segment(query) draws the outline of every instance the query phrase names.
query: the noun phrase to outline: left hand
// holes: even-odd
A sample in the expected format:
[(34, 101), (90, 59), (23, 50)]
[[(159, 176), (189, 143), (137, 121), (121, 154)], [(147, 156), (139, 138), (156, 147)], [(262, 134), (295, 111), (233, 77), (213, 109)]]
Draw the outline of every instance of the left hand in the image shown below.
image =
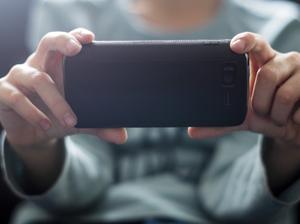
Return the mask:
[(221, 128), (200, 128), (190, 127), (187, 131), (192, 138), (204, 139), (202, 138), (212, 137), (235, 131), (244, 130), (260, 133), (272, 138), (277, 141), (283, 142), (300, 148), (300, 109), (298, 104), (300, 97), (300, 53), (296, 52), (280, 53), (274, 50), (267, 41), (257, 34), (247, 32), (239, 34), (232, 39), (231, 44), (231, 49), (238, 54), (248, 53), (250, 58), (250, 89), (248, 111), (245, 121), (240, 126)]

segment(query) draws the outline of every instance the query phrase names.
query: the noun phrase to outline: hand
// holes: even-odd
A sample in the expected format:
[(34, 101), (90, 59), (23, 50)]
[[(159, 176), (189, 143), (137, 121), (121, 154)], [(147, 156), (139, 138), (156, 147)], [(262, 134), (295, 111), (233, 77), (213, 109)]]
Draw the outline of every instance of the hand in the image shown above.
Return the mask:
[(94, 34), (87, 30), (79, 28), (74, 30), (69, 33), (59, 32), (55, 32), (49, 33), (43, 37), (38, 46), (36, 51), (28, 58), (24, 64), (14, 66), (7, 75), (0, 79), (0, 120), (7, 133), (7, 137), (10, 143), (15, 146), (30, 147), (36, 145), (44, 145), (58, 138), (77, 133), (93, 134), (105, 140), (117, 143), (123, 143), (127, 137), (125, 129), (78, 129), (74, 128), (77, 121), (76, 116), (64, 98), (63, 81), (63, 56), (73, 56), (79, 53), (83, 44), (90, 43), (94, 38)]
[(246, 130), (263, 134), (269, 137), (263, 155), (263, 159), (269, 186), (274, 195), (278, 195), (295, 181), (299, 178), (300, 162), (300, 109), (298, 104), (300, 97), (300, 54), (296, 52), (292, 52), (284, 54), (276, 52), (261, 36), (251, 33), (242, 33), (233, 38), (231, 42), (231, 49), (237, 53), (249, 53), (250, 59), (250, 89), (248, 109), (245, 121), (240, 126), (224, 128), (189, 128), (188, 133), (193, 138), (204, 138), (216, 136), (235, 131)]
[(300, 98), (300, 54), (296, 52), (292, 52), (284, 54), (276, 52), (261, 36), (251, 33), (241, 33), (233, 38), (231, 42), (231, 49), (238, 54), (249, 53), (250, 61), (250, 95), (247, 115), (245, 121), (240, 126), (224, 128), (196, 128), (192, 127), (188, 129), (189, 135), (193, 138), (204, 138), (216, 136), (235, 131), (244, 130), (249, 130), (254, 132), (261, 133), (272, 138), (288, 143), (291, 145), (300, 147), (300, 110), (298, 107), (298, 102)]

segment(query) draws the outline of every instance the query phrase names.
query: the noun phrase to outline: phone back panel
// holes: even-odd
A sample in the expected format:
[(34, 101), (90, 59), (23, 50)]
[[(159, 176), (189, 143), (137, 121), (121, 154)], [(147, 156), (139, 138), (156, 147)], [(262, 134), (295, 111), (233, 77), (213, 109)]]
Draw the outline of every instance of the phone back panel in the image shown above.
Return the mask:
[(247, 111), (248, 85), (248, 64), (246, 55), (239, 55), (231, 51), (228, 40), (221, 41), (114, 41), (96, 42), (84, 46), (82, 50), (77, 56), (64, 58), (64, 90), (66, 99), (78, 117), (77, 127), (84, 128), (125, 127), (176, 127), (199, 126), (234, 126), (243, 122)]

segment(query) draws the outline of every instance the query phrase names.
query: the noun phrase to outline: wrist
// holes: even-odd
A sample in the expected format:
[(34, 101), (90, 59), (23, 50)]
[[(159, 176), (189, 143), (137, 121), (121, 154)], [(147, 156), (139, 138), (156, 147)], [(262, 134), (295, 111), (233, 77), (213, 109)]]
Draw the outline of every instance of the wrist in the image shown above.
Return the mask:
[(62, 169), (64, 163), (65, 155), (63, 143), (62, 139), (52, 139), (38, 144), (30, 145), (12, 145), (7, 141), (8, 150), (13, 150), (18, 158), (22, 161), (24, 171), (23, 175), (25, 176), (27, 182), (30, 186), (30, 191), (38, 194), (43, 192), (49, 188), (57, 179)]
[(19, 144), (11, 143), (7, 137), (7, 142), (10, 149), (14, 151), (19, 158), (27, 165), (31, 166), (31, 164), (42, 163), (46, 157), (50, 159), (55, 155), (59, 153), (56, 151), (60, 151), (59, 140), (60, 139), (55, 138), (45, 141), (34, 144)]
[(290, 158), (296, 161), (299, 161), (299, 165), (300, 163), (300, 146), (283, 140), (277, 138), (271, 139), (273, 138), (269, 138), (269, 149), (273, 151), (276, 151), (277, 154), (281, 156)]
[(33, 190), (37, 192), (43, 192), (51, 186), (55, 181), (58, 177), (62, 169), (64, 163), (65, 157), (65, 152), (64, 148), (63, 139), (54, 138), (46, 141), (41, 142), (37, 144), (15, 144), (10, 142), (5, 131), (2, 131), (2, 144), (4, 151), (13, 151), (18, 160), (22, 163), (23, 174), (22, 175), (26, 181)]
[(34, 153), (39, 152), (52, 149), (52, 148), (56, 148), (57, 142), (58, 144), (59, 139), (55, 138), (50, 139), (36, 143), (24, 144), (20, 144), (10, 140), (8, 136), (7, 138), (7, 141), (10, 147), (19, 154), (20, 153), (27, 153), (31, 151), (36, 152)]
[(271, 191), (276, 195), (280, 194), (283, 191), (299, 178), (300, 164), (300, 148), (293, 144), (287, 142), (280, 139), (276, 139), (265, 137), (264, 141), (263, 150), (263, 159), (266, 170), (266, 174)]

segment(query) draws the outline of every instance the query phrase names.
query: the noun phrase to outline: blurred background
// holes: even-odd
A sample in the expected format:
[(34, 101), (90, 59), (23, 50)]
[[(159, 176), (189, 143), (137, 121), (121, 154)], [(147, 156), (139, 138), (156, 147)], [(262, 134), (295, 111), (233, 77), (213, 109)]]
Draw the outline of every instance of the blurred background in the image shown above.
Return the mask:
[[(25, 42), (26, 30), (30, 8), (33, 2), (39, 0), (0, 0), (0, 76), (4, 76), (13, 65), (18, 63), (22, 63), (30, 53), (27, 47)], [(2, 173), (0, 173), (0, 223), (8, 223), (11, 213), (15, 207), (20, 201), (17, 197), (12, 194), (6, 185), (2, 177)], [(293, 0), (296, 2), (300, 3), (300, 0)], [(264, 1), (269, 1), (267, 0), (261, 0)]]
[[(26, 57), (29, 53), (26, 46), (25, 41), (25, 37), (27, 22), (30, 6), (33, 2), (30, 0), (0, 0), (0, 73), (1, 77), (4, 76), (13, 65), (18, 63), (22, 63)], [(2, 173), (0, 173), (0, 223), (8, 223), (11, 213), (16, 205), (19, 203), (19, 199), (11, 193), (7, 186), (2, 177)]]

